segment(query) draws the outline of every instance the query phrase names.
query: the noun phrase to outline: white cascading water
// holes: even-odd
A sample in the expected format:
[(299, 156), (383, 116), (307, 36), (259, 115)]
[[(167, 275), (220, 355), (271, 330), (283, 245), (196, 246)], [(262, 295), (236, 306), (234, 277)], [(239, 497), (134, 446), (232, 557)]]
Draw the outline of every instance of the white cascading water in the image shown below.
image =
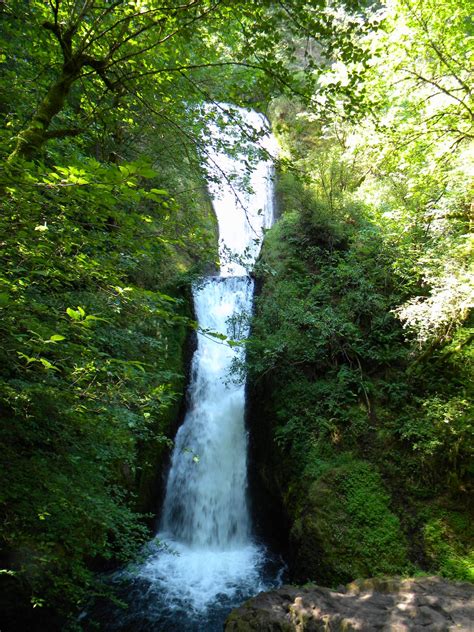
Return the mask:
[[(198, 613), (204, 611), (219, 599), (229, 600), (255, 593), (265, 588), (260, 572), (265, 556), (265, 550), (252, 539), (247, 493), (247, 435), (244, 423), (245, 387), (229, 380), (229, 370), (234, 357), (243, 350), (238, 346), (231, 346), (211, 333), (223, 334), (234, 340), (248, 336), (247, 320), (238, 316), (252, 311), (253, 282), (239, 260), (228, 261), (228, 250), (252, 265), (258, 255), (264, 230), (273, 223), (272, 161), (259, 160), (249, 175), (249, 191), (236, 194), (231, 182), (247, 173), (245, 160), (230, 157), (208, 147), (207, 170), (217, 180), (210, 187), (219, 226), (221, 267), (219, 277), (210, 277), (195, 286), (193, 292), (196, 314), (200, 329), (196, 351), (193, 358), (189, 396), (189, 409), (176, 437), (158, 537), (163, 547), (141, 566), (138, 575), (163, 591), (168, 607), (185, 607)], [(244, 122), (260, 130), (264, 129), (265, 119), (257, 113), (239, 110)], [(275, 153), (274, 139), (268, 134), (259, 144), (271, 153)], [(231, 143), (231, 135), (213, 126), (210, 132)]]

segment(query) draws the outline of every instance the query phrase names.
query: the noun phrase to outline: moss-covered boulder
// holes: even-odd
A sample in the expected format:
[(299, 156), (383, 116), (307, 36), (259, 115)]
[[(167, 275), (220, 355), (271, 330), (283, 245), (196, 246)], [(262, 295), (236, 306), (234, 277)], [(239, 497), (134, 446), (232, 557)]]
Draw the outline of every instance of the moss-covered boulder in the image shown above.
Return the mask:
[(300, 498), (295, 520), (290, 533), (290, 542), (294, 574), (299, 581), (314, 579), (327, 585), (333, 585), (369, 575), (401, 573), (407, 565), (407, 545), (398, 519), (390, 509), (390, 498), (376, 469), (367, 462), (358, 460), (329, 470), (309, 486), (306, 494)]

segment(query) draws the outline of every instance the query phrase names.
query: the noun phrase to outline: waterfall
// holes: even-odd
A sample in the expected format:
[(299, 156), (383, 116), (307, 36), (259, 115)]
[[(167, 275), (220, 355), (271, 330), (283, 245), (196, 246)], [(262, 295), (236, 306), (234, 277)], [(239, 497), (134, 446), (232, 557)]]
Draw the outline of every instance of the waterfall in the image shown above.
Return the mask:
[[(243, 264), (225, 260), (228, 253), (252, 265), (258, 255), (264, 230), (273, 223), (273, 199), (271, 183), (272, 162), (260, 160), (250, 173), (249, 192), (237, 196), (233, 185), (223, 175), (245, 176), (242, 162), (215, 151), (208, 151), (207, 169), (220, 180), (210, 188), (219, 227), (221, 274), (195, 286), (193, 294), (196, 315), (201, 331), (198, 335), (198, 342), (192, 365), (189, 408), (184, 422), (177, 435), (167, 486), (163, 512), (162, 531), (192, 549), (193, 553), (212, 551), (233, 551), (250, 544), (250, 523), (246, 492), (247, 482), (247, 438), (244, 423), (245, 385), (229, 383), (228, 376), (232, 361), (241, 351), (238, 345), (231, 346), (214, 335), (228, 336), (234, 342), (247, 338), (248, 330), (245, 316), (251, 312), (254, 282), (247, 276)], [(263, 127), (264, 121), (257, 113), (242, 111), (245, 122), (258, 129)], [(227, 136), (214, 126), (213, 135)], [(266, 137), (267, 148), (271, 140)]]
[[(214, 338), (199, 334), (198, 345), (193, 361), (189, 409), (183, 425), (178, 432), (167, 487), (162, 526), (163, 531), (196, 550), (223, 550), (234, 549), (248, 541), (250, 529), (246, 495), (246, 436), (243, 417), (244, 393), (242, 385), (226, 384), (225, 378), (236, 350)], [(207, 280), (205, 284), (194, 292), (196, 316), (200, 326), (218, 333), (227, 334), (227, 320), (238, 312), (250, 308), (252, 286), (247, 277), (215, 277)]]
[[(245, 351), (241, 341), (248, 336), (248, 317), (252, 309), (253, 281), (246, 272), (258, 256), (264, 231), (273, 221), (272, 161), (259, 158), (251, 169), (245, 156), (230, 156), (209, 144), (206, 151), (206, 168), (211, 179), (210, 191), (219, 226), (220, 256), (220, 276), (209, 277), (194, 285), (193, 294), (196, 315), (199, 326), (197, 347), (192, 360), (187, 413), (176, 437), (167, 484), (161, 522), (157, 535), (158, 545), (133, 574), (143, 584), (127, 599), (136, 608), (155, 612), (161, 626), (127, 627), (136, 630), (218, 630), (230, 608), (273, 584), (263, 574), (268, 552), (253, 538), (247, 496), (247, 435), (244, 421), (245, 385), (230, 380), (229, 372), (233, 359)], [(244, 123), (262, 132), (261, 147), (274, 152), (274, 139), (268, 134), (263, 135), (266, 122), (258, 113), (240, 110)], [(211, 124), (208, 134), (225, 145), (232, 144), (235, 133), (230, 121), (224, 131)], [(246, 180), (246, 189), (237, 191), (237, 183)], [(211, 620), (208, 613), (219, 608), (219, 615)]]

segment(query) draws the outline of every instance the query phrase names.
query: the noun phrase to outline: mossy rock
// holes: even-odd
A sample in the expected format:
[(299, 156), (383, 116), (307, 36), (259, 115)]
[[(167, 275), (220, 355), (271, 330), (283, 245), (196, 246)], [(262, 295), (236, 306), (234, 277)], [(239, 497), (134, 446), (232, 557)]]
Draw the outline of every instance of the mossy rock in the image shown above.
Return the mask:
[(315, 580), (319, 583), (332, 586), (350, 581), (359, 577), (401, 573), (407, 568), (407, 545), (398, 519), (389, 508), (390, 498), (377, 471), (372, 464), (362, 461), (354, 461), (327, 471), (309, 486), (306, 497), (299, 508), (298, 516), (293, 525), (290, 536), (295, 576), (298, 581)]
[[(174, 437), (180, 418), (185, 393), (186, 375), (192, 359), (193, 347), (190, 342), (188, 329), (184, 321), (166, 330), (166, 341), (168, 354), (167, 363), (169, 370), (169, 382), (176, 397), (155, 416), (151, 428), (153, 435), (139, 445), (139, 458), (140, 468), (135, 485), (136, 501), (136, 509), (141, 512), (154, 514), (159, 503), (162, 483), (162, 472), (171, 448), (170, 440)], [(192, 318), (191, 291), (168, 291), (173, 295), (182, 300), (181, 313), (183, 317)]]
[(452, 580), (474, 582), (474, 528), (471, 514), (467, 513), (444, 510), (439, 507), (432, 507), (432, 514), (426, 522), (423, 528), (423, 542), (426, 556), (431, 569), (443, 576)]

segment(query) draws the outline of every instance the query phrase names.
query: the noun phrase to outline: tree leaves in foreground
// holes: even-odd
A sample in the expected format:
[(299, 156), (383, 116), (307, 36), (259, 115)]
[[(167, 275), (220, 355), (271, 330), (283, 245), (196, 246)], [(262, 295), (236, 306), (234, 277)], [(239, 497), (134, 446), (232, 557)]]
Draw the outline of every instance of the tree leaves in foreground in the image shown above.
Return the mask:
[(144, 466), (142, 446), (167, 441), (166, 415), (182, 387), (181, 347), (189, 317), (185, 304), (175, 288), (173, 298), (162, 290), (179, 265), (189, 266), (185, 254), (178, 255), (176, 240), (166, 232), (162, 218), (174, 208), (167, 193), (151, 186), (153, 172), (141, 163), (106, 167), (91, 159), (75, 166), (47, 169), (43, 164), (22, 173), (22, 179), (5, 190), (2, 219), (1, 327), (2, 351), (0, 390), (2, 402), (2, 542), (5, 562), (35, 604), (67, 613), (81, 604), (96, 580), (87, 561), (96, 558), (128, 560), (147, 534), (135, 499)]

